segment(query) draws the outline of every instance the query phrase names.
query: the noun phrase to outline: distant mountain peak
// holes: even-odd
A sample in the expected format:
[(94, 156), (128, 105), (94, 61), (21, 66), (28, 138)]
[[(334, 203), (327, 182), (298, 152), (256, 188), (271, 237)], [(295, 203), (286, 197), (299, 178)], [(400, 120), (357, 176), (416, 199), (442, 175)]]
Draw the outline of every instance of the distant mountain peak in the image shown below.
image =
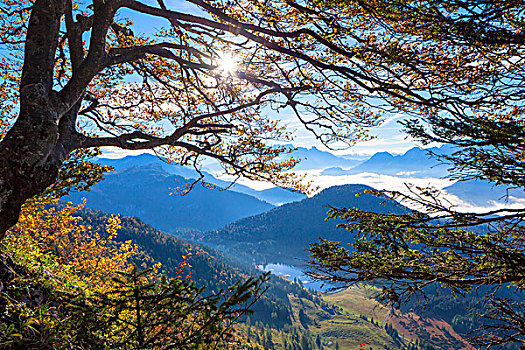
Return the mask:
[(373, 155), (369, 160), (374, 159), (379, 159), (383, 158), (390, 159), (395, 157), (390, 153), (386, 151), (381, 151), (383, 152), (378, 152)]
[(426, 150), (420, 147), (416, 146), (417, 147), (414, 147), (408, 150), (404, 153), (405, 156), (409, 154), (416, 153), (421, 153), (422, 151), (426, 153)]
[(364, 192), (366, 190), (374, 190), (373, 188), (367, 185), (363, 184), (345, 184), (341, 185), (337, 185), (326, 188), (321, 191), (311, 198), (320, 197), (324, 195), (339, 192), (337, 193), (345, 192), (351, 194), (355, 194)]
[[(155, 155), (145, 154), (127, 156), (119, 159), (100, 158), (96, 159), (98, 163), (111, 166), (115, 168), (115, 173), (123, 171), (129, 168), (136, 167), (143, 168), (144, 172), (147, 168), (148, 173), (156, 173), (160, 176), (165, 176), (170, 175), (179, 176), (184, 179), (197, 179), (200, 175), (192, 168), (182, 166), (178, 164), (172, 164), (164, 162)], [(230, 191), (249, 195), (273, 205), (278, 205), (299, 200), (305, 197), (304, 195), (292, 192), (279, 188), (269, 191), (258, 191), (238, 183), (236, 183), (228, 189)], [(206, 171), (202, 171), (205, 182), (215, 184), (219, 187), (226, 188), (232, 183), (218, 179)]]

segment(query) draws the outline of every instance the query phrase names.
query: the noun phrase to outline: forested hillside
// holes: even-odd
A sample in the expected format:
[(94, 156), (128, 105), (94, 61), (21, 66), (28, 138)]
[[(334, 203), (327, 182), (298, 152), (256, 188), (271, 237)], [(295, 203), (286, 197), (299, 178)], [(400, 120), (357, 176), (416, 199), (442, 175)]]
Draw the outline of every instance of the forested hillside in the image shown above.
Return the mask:
[(193, 238), (207, 243), (219, 249), (258, 263), (277, 262), (300, 265), (308, 255), (306, 251), (310, 243), (317, 241), (319, 237), (336, 241), (347, 242), (351, 239), (350, 232), (336, 228), (337, 221), (325, 221), (330, 206), (349, 207), (356, 207), (381, 213), (405, 213), (409, 210), (395, 202), (362, 193), (371, 187), (363, 185), (344, 185), (331, 187), (310, 198), (298, 202), (286, 204), (262, 214), (246, 218), (225, 226), (221, 229), (198, 234)]
[[(379, 323), (388, 315), (385, 311), (377, 312), (377, 302), (364, 298), (365, 292), (357, 290), (348, 291), (340, 295), (324, 296), (319, 293), (306, 290), (299, 281), (289, 281), (273, 275), (267, 285), (268, 290), (253, 308), (254, 313), (248, 316), (248, 326), (240, 326), (240, 335), (255, 343), (260, 344), (266, 349), (335, 349), (336, 343), (343, 349), (351, 349), (350, 345), (363, 342), (373, 349), (384, 349), (385, 344), (390, 349), (416, 349), (416, 339), (421, 349), (436, 349), (438, 342), (462, 342), (442, 332), (434, 341), (429, 337), (402, 338), (389, 321), (386, 328)], [(169, 276), (180, 274), (179, 265), (185, 258), (188, 262), (187, 272), (191, 272), (191, 278), (200, 286), (207, 286), (205, 294), (227, 288), (235, 283), (248, 277), (263, 273), (249, 264), (239, 261), (210, 248), (183, 240), (155, 229), (136, 217), (121, 217), (121, 226), (115, 238), (116, 242), (132, 241), (138, 248), (138, 253), (133, 261), (144, 269), (158, 262), (162, 263), (161, 270)], [(82, 223), (91, 226), (93, 230), (103, 232), (107, 221), (107, 213), (85, 209), (80, 212)], [(427, 325), (434, 327), (435, 321), (426, 318)], [(417, 330), (420, 325), (416, 324), (410, 329)], [(449, 327), (445, 322), (441, 327)]]
[[(169, 276), (173, 277), (179, 273), (179, 265), (183, 260), (183, 256), (187, 256), (190, 267), (186, 270), (191, 273), (191, 279), (197, 282), (198, 286), (206, 286), (208, 293), (222, 289), (226, 289), (235, 283), (248, 277), (259, 276), (263, 272), (248, 264), (228, 258), (218, 251), (199, 245), (194, 244), (160, 231), (144, 223), (141, 219), (134, 217), (121, 217), (121, 229), (116, 237), (117, 241), (124, 242), (130, 240), (138, 246), (139, 250), (134, 262), (143, 268), (149, 267), (156, 262), (162, 262), (161, 270)], [(285, 324), (291, 324), (291, 306), (287, 298), (288, 294), (292, 292), (299, 293), (296, 288), (303, 289), (276, 277), (272, 277), (267, 286), (268, 290), (259, 302), (255, 304), (253, 319), (275, 327), (281, 327)], [(92, 226), (95, 231), (103, 230), (108, 213), (86, 209), (81, 212), (82, 219), (85, 224)]]

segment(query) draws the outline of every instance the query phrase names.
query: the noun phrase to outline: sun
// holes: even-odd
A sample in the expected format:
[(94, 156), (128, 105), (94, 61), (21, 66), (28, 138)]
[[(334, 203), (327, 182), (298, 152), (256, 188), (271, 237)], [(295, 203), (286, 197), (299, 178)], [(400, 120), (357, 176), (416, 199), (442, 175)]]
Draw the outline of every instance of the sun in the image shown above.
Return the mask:
[(219, 55), (219, 58), (216, 64), (218, 64), (217, 69), (221, 70), (226, 75), (231, 75), (235, 72), (237, 68), (237, 64), (235, 59), (230, 52), (224, 52)]

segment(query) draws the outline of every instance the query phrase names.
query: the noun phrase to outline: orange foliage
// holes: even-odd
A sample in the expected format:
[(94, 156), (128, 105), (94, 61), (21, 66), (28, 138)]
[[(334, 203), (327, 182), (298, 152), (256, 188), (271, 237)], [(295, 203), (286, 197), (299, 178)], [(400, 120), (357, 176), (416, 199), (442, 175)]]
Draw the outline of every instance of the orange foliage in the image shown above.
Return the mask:
[[(82, 287), (87, 287), (92, 291), (104, 291), (112, 282), (111, 277), (118, 271), (129, 270), (131, 266), (130, 259), (135, 252), (136, 248), (131, 242), (117, 243), (114, 239), (120, 226), (120, 220), (118, 216), (112, 215), (108, 220), (105, 233), (92, 232), (90, 228), (83, 225), (81, 219), (75, 215), (84, 205), (75, 206), (67, 205), (62, 208), (54, 207), (43, 201), (36, 201), (23, 208), (18, 224), (9, 232), (4, 243), (12, 250), (30, 252), (36, 262), (40, 256), (53, 256), (64, 272), (63, 276), (69, 280), (64, 282), (72, 282)], [(51, 202), (56, 205), (56, 200)]]

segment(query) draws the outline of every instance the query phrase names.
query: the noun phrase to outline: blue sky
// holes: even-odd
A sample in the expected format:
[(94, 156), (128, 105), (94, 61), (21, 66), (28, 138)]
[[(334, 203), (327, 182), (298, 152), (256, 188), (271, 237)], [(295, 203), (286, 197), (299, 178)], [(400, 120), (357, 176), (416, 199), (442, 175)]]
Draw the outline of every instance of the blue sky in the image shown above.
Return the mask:
[[(371, 134), (376, 135), (375, 139), (364, 142), (360, 142), (349, 148), (342, 149), (338, 151), (332, 151), (323, 146), (311, 133), (307, 131), (290, 111), (285, 110), (273, 117), (282, 120), (291, 130), (295, 130), (293, 145), (297, 147), (303, 147), (310, 148), (314, 146), (320, 149), (340, 155), (345, 154), (368, 155), (383, 151), (387, 151), (391, 153), (403, 153), (415, 145), (413, 141), (408, 139), (406, 135), (402, 133), (401, 127), (398, 123), (403, 117), (398, 115), (386, 119), (382, 125), (371, 130)], [(167, 26), (170, 24), (165, 20), (125, 10), (119, 14), (122, 18), (127, 17), (132, 18), (134, 23), (133, 29), (136, 34), (145, 34), (150, 33), (163, 26)], [(200, 11), (195, 6), (188, 2), (179, 0), (165, 0), (166, 6), (171, 9), (177, 11), (193, 13), (197, 13)], [(157, 1), (147, 0), (144, 2), (157, 7)]]
[[(391, 153), (403, 153), (414, 146), (416, 144), (401, 132), (401, 127), (398, 123), (403, 117), (398, 115), (387, 119), (381, 126), (372, 129), (370, 133), (377, 137), (372, 140), (358, 143), (354, 146), (336, 151), (330, 150), (323, 146), (311, 133), (306, 130), (289, 109), (272, 116), (283, 121), (291, 130), (295, 130), (295, 139), (291, 142), (294, 146), (310, 148), (314, 146), (325, 151), (329, 151), (338, 155), (354, 154), (357, 155), (371, 155), (377, 152), (387, 151)], [(127, 17), (132, 19), (134, 23), (133, 29), (136, 34), (146, 34), (154, 32), (162, 26), (169, 26), (169, 21), (155, 17), (142, 14), (128, 10), (119, 12), (118, 17), (123, 18)], [(177, 11), (193, 13), (199, 13), (197, 7), (186, 1), (180, 0), (165, 0), (167, 7)], [(114, 157), (117, 153), (122, 156), (129, 153), (125, 151), (117, 151), (113, 149), (107, 152), (112, 153)], [(156, 0), (144, 0), (143, 2), (154, 6), (158, 6)], [(0, 51), (0, 55), (5, 55), (5, 52)], [(267, 113), (276, 113), (274, 110)]]
[(380, 152), (386, 151), (390, 153), (397, 154), (403, 153), (417, 145), (412, 139), (408, 138), (406, 134), (402, 132), (402, 127), (398, 122), (404, 118), (401, 114), (386, 119), (381, 125), (370, 130), (370, 133), (376, 137), (371, 140), (358, 142), (353, 146), (336, 151), (330, 150), (323, 146), (311, 133), (307, 131), (295, 117), (284, 113), (278, 117), (281, 117), (291, 129), (295, 130), (295, 139), (292, 143), (297, 147), (303, 147), (310, 148), (314, 146), (322, 150), (329, 151), (338, 155), (371, 155)]
[[(375, 128), (371, 129), (371, 134), (377, 137), (369, 141), (363, 141), (359, 142), (353, 146), (336, 151), (330, 150), (323, 146), (311, 133), (307, 131), (295, 117), (288, 114), (282, 113), (276, 117), (287, 124), (290, 129), (295, 130), (295, 138), (291, 143), (295, 146), (309, 148), (313, 147), (339, 155), (354, 155), (359, 156), (372, 155), (378, 152), (386, 151), (393, 154), (399, 154), (404, 153), (411, 148), (419, 145), (402, 132), (401, 126), (398, 122), (404, 118), (401, 116), (396, 116), (389, 118), (381, 125)], [(133, 154), (144, 153), (144, 151), (136, 152), (132, 152), (121, 150), (117, 150), (113, 148), (106, 149), (106, 155), (112, 157), (120, 157), (129, 154)]]

